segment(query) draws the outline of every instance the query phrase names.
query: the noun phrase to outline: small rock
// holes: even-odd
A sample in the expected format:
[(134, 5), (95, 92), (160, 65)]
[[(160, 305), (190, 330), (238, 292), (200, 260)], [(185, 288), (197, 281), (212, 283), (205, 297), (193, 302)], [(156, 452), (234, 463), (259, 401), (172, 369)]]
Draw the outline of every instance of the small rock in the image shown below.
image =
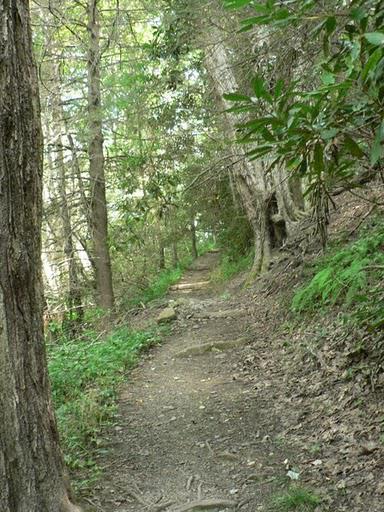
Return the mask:
[(168, 307), (163, 310), (159, 315), (157, 319), (157, 323), (160, 324), (170, 322), (176, 319), (177, 315), (175, 309), (171, 307)]
[(345, 489), (346, 489), (347, 485), (347, 484), (346, 480), (342, 480), (337, 483), (336, 488), (340, 490)]
[(293, 470), (291, 470), (287, 472), (287, 476), (292, 480), (299, 480), (301, 474)]

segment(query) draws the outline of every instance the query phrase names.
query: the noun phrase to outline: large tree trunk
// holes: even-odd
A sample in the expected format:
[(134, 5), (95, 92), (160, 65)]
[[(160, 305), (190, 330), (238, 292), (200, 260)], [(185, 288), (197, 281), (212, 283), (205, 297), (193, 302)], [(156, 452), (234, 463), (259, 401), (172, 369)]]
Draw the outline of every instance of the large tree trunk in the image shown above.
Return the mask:
[(41, 257), (41, 221), (42, 137), (39, 116), (39, 105), (36, 73), (33, 63), (28, 2), (24, 0), (0, 0), (0, 262), (0, 412), (0, 512), (68, 512), (80, 509), (70, 504), (64, 478), (64, 465), (59, 446), (58, 435), (51, 402), (43, 335)]
[[(270, 261), (270, 237), (268, 213), (268, 200), (271, 193), (264, 172), (262, 163), (258, 161), (250, 162), (243, 147), (234, 143), (230, 147), (230, 158), (232, 162), (232, 180), (240, 197), (248, 219), (253, 231), (254, 239), (255, 257), (251, 275), (255, 275), (267, 269)], [(223, 113), (225, 135), (229, 141), (236, 141), (236, 126), (239, 121), (239, 117), (225, 110), (230, 107), (223, 99), (224, 93), (238, 91), (239, 87), (229, 52), (224, 43), (222, 33), (213, 25), (203, 27), (202, 37), (205, 48), (205, 66), (213, 85), (218, 107)]]
[(98, 0), (89, 0), (88, 7), (88, 25), (89, 41), (88, 64), (88, 102), (89, 124), (89, 166), (92, 190), (91, 197), (91, 215), (93, 235), (94, 253), (94, 259), (96, 271), (97, 302), (99, 307), (106, 310), (112, 309), (114, 305), (114, 298), (112, 282), (112, 273), (108, 242), (108, 221), (106, 200), (105, 176), (103, 146), (101, 95), (100, 70), (100, 32)]

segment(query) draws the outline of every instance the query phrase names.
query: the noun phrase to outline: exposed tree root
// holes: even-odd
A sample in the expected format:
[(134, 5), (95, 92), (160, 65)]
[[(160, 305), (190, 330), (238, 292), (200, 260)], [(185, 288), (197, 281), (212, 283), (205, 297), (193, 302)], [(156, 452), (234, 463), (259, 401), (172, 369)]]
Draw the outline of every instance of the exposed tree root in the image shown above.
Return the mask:
[(184, 358), (192, 356), (202, 355), (213, 350), (225, 351), (243, 346), (249, 343), (251, 341), (247, 338), (239, 338), (241, 339), (224, 341), (210, 342), (198, 345), (191, 346), (184, 350), (176, 354), (175, 357), (180, 358)]
[(210, 281), (198, 281), (200, 282), (184, 283), (183, 283), (171, 286), (170, 289), (172, 291), (184, 290), (191, 289), (189, 290), (197, 289), (210, 285)]
[(187, 512), (204, 510), (208, 510), (220, 508), (235, 508), (238, 503), (230, 500), (211, 499), (213, 500), (200, 500), (188, 503), (172, 510), (171, 512)]
[(168, 501), (168, 502), (161, 504), (160, 504), (155, 507), (154, 508), (152, 512), (161, 512), (166, 509), (173, 505), (175, 503), (172, 501)]
[(247, 315), (247, 311), (243, 309), (235, 309), (233, 310), (226, 310), (208, 313), (203, 313), (199, 316), (202, 318), (220, 319), (223, 318), (235, 318), (242, 317)]
[(60, 512), (83, 512), (81, 508), (71, 502), (70, 501), (67, 495), (65, 495), (62, 500), (62, 502), (60, 508)]

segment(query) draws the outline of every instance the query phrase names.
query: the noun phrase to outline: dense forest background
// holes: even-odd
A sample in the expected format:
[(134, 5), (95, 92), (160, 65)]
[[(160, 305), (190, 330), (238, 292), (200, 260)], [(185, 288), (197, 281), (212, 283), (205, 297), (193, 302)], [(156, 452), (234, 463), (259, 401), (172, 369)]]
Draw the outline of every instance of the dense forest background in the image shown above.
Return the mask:
[(61, 3), (52, 1), (33, 5), (34, 41), (38, 60), (45, 145), (44, 216), (43, 259), (48, 314), (58, 314), (73, 330), (90, 304), (105, 309), (130, 304), (147, 295), (154, 276), (168, 268), (168, 280), (178, 275), (170, 272), (197, 255), (197, 244), (218, 243), (233, 260), (253, 249), (253, 275), (270, 266), (271, 252), (295, 232), (295, 223), (305, 216), (315, 219), (316, 231), (325, 246), (333, 193), (351, 188), (380, 175), (382, 151), (382, 67), (383, 37), (380, 29), (383, 14), (380, 2), (303, 2), (209, 2), (150, 2), (134, 4), (125, 2)]

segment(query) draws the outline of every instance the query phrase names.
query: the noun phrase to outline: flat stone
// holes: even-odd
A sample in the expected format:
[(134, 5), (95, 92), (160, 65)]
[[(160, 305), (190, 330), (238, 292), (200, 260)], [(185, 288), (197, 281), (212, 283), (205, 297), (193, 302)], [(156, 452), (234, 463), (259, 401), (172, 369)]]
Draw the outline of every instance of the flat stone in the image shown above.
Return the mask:
[(170, 322), (176, 319), (177, 315), (175, 309), (172, 307), (168, 307), (161, 311), (161, 312), (157, 318), (157, 323), (160, 324)]
[(200, 316), (202, 317), (200, 318), (217, 319), (236, 318), (240, 317), (247, 316), (247, 311), (243, 309), (234, 309), (232, 310), (225, 310), (213, 312), (203, 312)]

